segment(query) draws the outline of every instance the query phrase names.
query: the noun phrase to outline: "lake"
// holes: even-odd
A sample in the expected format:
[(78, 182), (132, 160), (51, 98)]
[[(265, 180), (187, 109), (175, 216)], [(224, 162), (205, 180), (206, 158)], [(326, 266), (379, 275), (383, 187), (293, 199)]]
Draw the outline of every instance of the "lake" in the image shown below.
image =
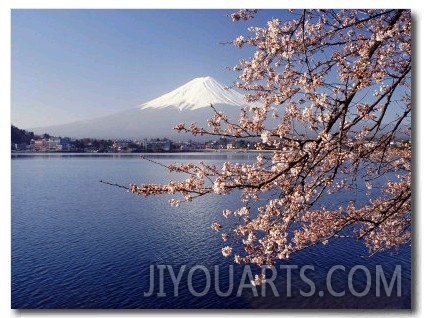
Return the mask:
[[(258, 273), (255, 267), (234, 264), (231, 258), (224, 258), (221, 253), (224, 243), (219, 235), (210, 228), (212, 222), (223, 222), (222, 209), (239, 207), (239, 193), (223, 196), (205, 196), (177, 208), (169, 207), (169, 196), (147, 198), (133, 195), (120, 188), (103, 184), (99, 180), (126, 185), (137, 183), (166, 182), (174, 176), (163, 168), (131, 154), (12, 154), (11, 166), (12, 180), (12, 225), (12, 308), (69, 308), (90, 309), (113, 308), (338, 308), (411, 308), (411, 249), (409, 245), (400, 247), (398, 252), (383, 252), (370, 257), (363, 243), (347, 240), (335, 241), (296, 254), (266, 272), (271, 279), (269, 284), (255, 288), (249, 282), (251, 276)], [(146, 154), (151, 158), (163, 164), (206, 161), (220, 164), (225, 160), (240, 162), (254, 160), (256, 153), (195, 153), (191, 154)]]

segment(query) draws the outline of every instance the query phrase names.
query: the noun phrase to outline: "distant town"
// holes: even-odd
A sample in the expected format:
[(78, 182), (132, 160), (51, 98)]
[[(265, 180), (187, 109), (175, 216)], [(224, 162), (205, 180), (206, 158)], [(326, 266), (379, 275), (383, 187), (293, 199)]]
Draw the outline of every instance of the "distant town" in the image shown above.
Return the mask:
[[(85, 138), (79, 139), (67, 137), (61, 137), (51, 136), (46, 133), (42, 135), (36, 135), (32, 132), (20, 129), (12, 125), (11, 128), (11, 152), (67, 152), (102, 153), (130, 153), (151, 152), (155, 153), (168, 152), (228, 151), (245, 151), (254, 150), (259, 146), (260, 140), (250, 140), (234, 138), (225, 138), (221, 137), (216, 140), (204, 141), (193, 140), (183, 141), (173, 141), (167, 138), (117, 139), (107, 139)], [(412, 143), (410, 139), (391, 140), (390, 145), (394, 148), (399, 148), (408, 143)], [(274, 149), (263, 143), (262, 149), (269, 150)], [(375, 147), (375, 141), (369, 141), (365, 144)]]
[(218, 140), (204, 141), (192, 141), (192, 140), (176, 142), (166, 138), (140, 139), (119, 139), (121, 140), (87, 138), (77, 139), (66, 137), (58, 137), (47, 134), (39, 135), (18, 128), (12, 125), (11, 128), (11, 152), (76, 152), (99, 153), (126, 153), (149, 152), (190, 152), (205, 151), (228, 150), (246, 150), (255, 149), (256, 142), (247, 140), (223, 138), (218, 138)]

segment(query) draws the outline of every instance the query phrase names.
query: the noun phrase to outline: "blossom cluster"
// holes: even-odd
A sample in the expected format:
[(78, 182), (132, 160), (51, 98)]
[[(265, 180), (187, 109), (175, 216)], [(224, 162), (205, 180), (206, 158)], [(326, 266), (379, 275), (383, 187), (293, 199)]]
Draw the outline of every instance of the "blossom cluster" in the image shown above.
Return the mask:
[[(251, 58), (241, 60), (235, 70), (239, 73), (236, 87), (244, 92), (248, 103), (256, 101), (262, 105), (243, 107), (238, 122), (230, 122), (225, 112), (213, 111), (213, 117), (208, 120), (208, 128), (180, 123), (175, 128), (180, 132), (188, 132), (192, 134), (259, 139), (258, 150), (268, 147), (274, 149), (270, 156), (260, 154), (253, 163), (236, 163), (226, 162), (220, 167), (203, 163), (169, 166), (168, 170), (186, 175), (186, 179), (162, 185), (157, 184), (131, 185), (129, 191), (137, 194), (148, 195), (181, 193), (186, 201), (207, 194), (225, 195), (233, 191), (241, 191), (242, 206), (234, 211), (224, 209), (223, 217), (236, 219), (235, 228), (224, 227), (219, 223), (212, 224), (212, 228), (220, 233), (227, 245), (221, 251), (224, 256), (233, 256), (234, 262), (272, 265), (279, 259), (289, 258), (291, 254), (321, 243), (326, 244), (331, 240), (346, 237), (362, 239), (373, 253), (411, 242), (411, 145), (410, 140), (411, 98), (411, 16), (409, 10), (296, 10), (291, 13), (297, 18), (287, 20), (273, 19), (264, 27), (250, 27), (248, 35), (238, 36), (233, 44), (238, 47), (249, 46), (256, 50)], [(358, 191), (362, 179), (369, 204), (356, 201), (340, 202), (333, 206), (321, 205), (321, 198), (346, 192), (348, 196)], [(230, 16), (234, 20), (248, 20), (256, 14), (256, 10), (242, 10)], [(381, 182), (390, 173), (398, 176), (398, 180)], [(244, 254), (231, 247), (231, 243), (242, 245)], [(274, 193), (268, 201), (261, 201), (260, 196)], [(397, 136), (407, 141), (393, 146)], [(254, 283), (261, 284), (265, 277), (258, 275)], [(176, 206), (180, 203), (173, 198), (170, 205)]]

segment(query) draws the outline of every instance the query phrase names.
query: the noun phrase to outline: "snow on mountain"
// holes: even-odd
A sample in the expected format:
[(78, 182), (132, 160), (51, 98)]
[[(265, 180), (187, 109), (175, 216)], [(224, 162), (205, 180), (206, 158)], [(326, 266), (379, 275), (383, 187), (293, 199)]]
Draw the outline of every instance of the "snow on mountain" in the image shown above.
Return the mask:
[(173, 128), (179, 123), (183, 122), (189, 124), (195, 122), (202, 126), (207, 128), (207, 120), (212, 117), (213, 111), (210, 105), (214, 105), (216, 109), (222, 111), (233, 121), (237, 121), (241, 107), (247, 105), (243, 95), (231, 89), (227, 89), (211, 77), (202, 77), (193, 80), (170, 92), (136, 107), (112, 115), (61, 125), (33, 128), (34, 133), (48, 133), (55, 136), (66, 136), (78, 138), (90, 137), (95, 138), (148, 138), (165, 137), (173, 139), (194, 138), (194, 136), (187, 134), (178, 134)]
[(213, 78), (208, 76), (194, 79), (180, 87), (170, 92), (148, 102), (140, 105), (141, 109), (155, 108), (159, 109), (171, 106), (179, 109), (180, 110), (193, 110), (214, 105), (219, 105), (224, 104), (232, 106), (241, 106), (246, 104), (243, 95), (231, 89), (226, 89), (225, 86), (219, 83)]

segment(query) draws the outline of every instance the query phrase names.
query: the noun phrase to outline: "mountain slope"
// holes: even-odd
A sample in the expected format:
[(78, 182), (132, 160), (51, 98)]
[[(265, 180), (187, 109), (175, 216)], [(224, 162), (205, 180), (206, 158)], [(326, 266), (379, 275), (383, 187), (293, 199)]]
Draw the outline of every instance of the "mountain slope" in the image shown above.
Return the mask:
[(175, 139), (182, 139), (184, 135), (178, 135), (173, 129), (175, 125), (181, 122), (189, 124), (196, 122), (202, 126), (206, 127), (207, 120), (214, 114), (210, 104), (214, 105), (216, 109), (222, 111), (233, 120), (237, 120), (242, 106), (246, 106), (243, 95), (231, 89), (225, 89), (224, 86), (211, 77), (203, 77), (195, 79), (172, 91), (137, 107), (111, 115), (62, 125), (34, 128), (34, 133), (45, 132), (55, 136), (66, 136), (78, 138), (88, 137), (97, 138), (142, 138), (165, 137)]
[(211, 104), (218, 105), (242, 106), (246, 103), (243, 95), (231, 89), (226, 89), (212, 77), (202, 77), (200, 78), (196, 78), (180, 87), (168, 93), (141, 105), (141, 109), (155, 108), (160, 109), (171, 106), (179, 109), (180, 110), (194, 110), (210, 106)]

